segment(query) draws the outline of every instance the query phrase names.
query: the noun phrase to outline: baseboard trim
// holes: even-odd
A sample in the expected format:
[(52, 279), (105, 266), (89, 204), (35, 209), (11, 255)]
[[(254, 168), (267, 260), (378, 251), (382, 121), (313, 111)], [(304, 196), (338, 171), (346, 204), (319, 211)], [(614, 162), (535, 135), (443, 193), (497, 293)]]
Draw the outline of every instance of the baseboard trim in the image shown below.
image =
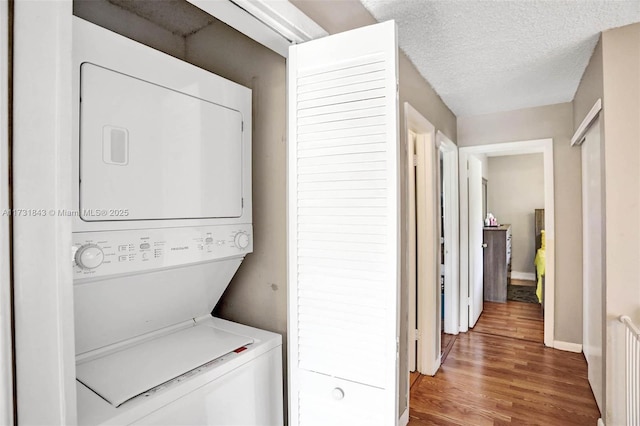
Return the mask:
[(603, 420), (601, 419), (603, 418), (599, 418), (597, 422), (597, 426), (605, 426), (605, 424)]
[(574, 343), (559, 341), (554, 341), (553, 347), (559, 350), (577, 353), (581, 353), (582, 351), (582, 344), (578, 344)]
[(524, 272), (516, 271), (512, 271), (511, 274), (511, 278), (514, 279), (521, 280), (536, 281), (536, 277), (535, 273)]
[(399, 420), (398, 423), (399, 426), (404, 426), (408, 425), (409, 419), (409, 408), (406, 408), (402, 415), (401, 415)]

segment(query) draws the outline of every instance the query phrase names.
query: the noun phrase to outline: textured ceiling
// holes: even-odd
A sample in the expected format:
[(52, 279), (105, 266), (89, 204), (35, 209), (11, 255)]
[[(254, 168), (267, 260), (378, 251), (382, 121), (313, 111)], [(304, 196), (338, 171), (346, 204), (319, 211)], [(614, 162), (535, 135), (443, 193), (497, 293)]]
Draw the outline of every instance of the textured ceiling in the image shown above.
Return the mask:
[(360, 0), (379, 22), (395, 18), (398, 28), (400, 46), (456, 116), (467, 116), (571, 101), (597, 41), (600, 31), (640, 21), (640, 0), (506, 0), (500, 1), (482, 0)]
[(182, 36), (186, 36), (194, 33), (216, 20), (213, 17), (187, 1), (181, 0), (108, 0), (109, 2), (157, 24), (171, 32)]

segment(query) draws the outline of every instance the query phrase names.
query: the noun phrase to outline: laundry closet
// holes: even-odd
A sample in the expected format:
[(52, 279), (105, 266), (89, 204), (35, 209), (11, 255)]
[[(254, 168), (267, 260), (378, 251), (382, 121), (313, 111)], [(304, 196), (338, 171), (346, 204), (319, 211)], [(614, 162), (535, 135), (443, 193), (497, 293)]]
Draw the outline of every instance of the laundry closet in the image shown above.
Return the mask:
[[(56, 2), (39, 9), (23, 2), (17, 8), (17, 45), (43, 51), (17, 56), (17, 91), (33, 111), (44, 113), (33, 133), (54, 135), (51, 146), (31, 143), (27, 114), (17, 107), (16, 170), (19, 205), (44, 200), (73, 214), (39, 221), (19, 220), (15, 228), (22, 245), (17, 246), (16, 298), (32, 302), (17, 304), (18, 413), (26, 423), (108, 423), (281, 424), (284, 412), (282, 333), (289, 333), (287, 397), (290, 423), (330, 424), (337, 418), (384, 424), (398, 420), (399, 306), (399, 238), (398, 72), (396, 27), (389, 22), (329, 37), (323, 32), (296, 42), (315, 40), (289, 49), (293, 39), (285, 39), (286, 49), (265, 49), (208, 15), (193, 16), (180, 7), (237, 7), (237, 2), (129, 2), (104, 0), (68, 3)], [(26, 267), (27, 252), (35, 258), (49, 249), (37, 273)], [(52, 103), (43, 103), (29, 92), (32, 82)], [(47, 338), (38, 343), (53, 349), (39, 352), (30, 339), (36, 335)], [(355, 361), (363, 342), (367, 344), (366, 364)], [(50, 319), (42, 323), (28, 315), (36, 309)], [(43, 277), (51, 278), (49, 286), (29, 286)], [(23, 79), (30, 68), (38, 78)], [(26, 170), (27, 161), (44, 165)], [(46, 38), (28, 36), (37, 29)]]
[[(72, 242), (78, 423), (83, 425), (144, 423), (149, 424), (283, 424), (281, 335), (222, 320), (210, 315), (244, 258), (253, 251), (251, 154), (252, 140), (251, 90), (74, 16), (72, 53), (74, 142), (72, 152), (73, 204), (79, 207), (72, 224)], [(181, 9), (173, 5), (172, 12), (196, 13), (184, 2)]]
[[(55, 77), (71, 80), (54, 86), (58, 92), (49, 99), (71, 99), (71, 114), (59, 118), (64, 130), (70, 131), (56, 152), (70, 165), (55, 169), (55, 180), (37, 182), (41, 189), (49, 182), (61, 185), (57, 201), (65, 207), (46, 219), (60, 237), (51, 238), (40, 231), (41, 245), (65, 246), (67, 255), (56, 257), (54, 250), (46, 259), (61, 259), (59, 280), (58, 311), (49, 316), (49, 325), (66, 324), (58, 331), (61, 344), (55, 351), (63, 369), (43, 368), (49, 375), (62, 374), (65, 388), (47, 392), (47, 375), (40, 375), (41, 386), (27, 384), (29, 358), (25, 354), (31, 336), (26, 333), (29, 304), (18, 303), (18, 414), (23, 422), (48, 423), (60, 407), (66, 412), (59, 415), (63, 423), (94, 424), (283, 424), (283, 336), (266, 330), (281, 331), (283, 327), (261, 322), (265, 316), (274, 317), (274, 304), (259, 300), (261, 311), (247, 305), (227, 303), (232, 312), (257, 314), (252, 321), (212, 312), (243, 261), (254, 252), (252, 150), (254, 108), (252, 87), (259, 84), (261, 75), (235, 70), (229, 54), (243, 44), (256, 44), (187, 2), (128, 2), (88, 1), (74, 3), (73, 17), (68, 2), (42, 9), (18, 6), (18, 17), (29, 15), (35, 26), (55, 14), (66, 37), (56, 40), (58, 61), (66, 70)], [(27, 235), (37, 227), (23, 227), (18, 220), (17, 233), (24, 245), (36, 239)], [(240, 75), (240, 84), (219, 75), (211, 62), (221, 64), (222, 74)], [(284, 81), (284, 59), (275, 55)], [(16, 163), (21, 166), (25, 158), (17, 148)], [(22, 203), (28, 193), (16, 188)], [(18, 283), (23, 281), (22, 267), (18, 265)], [(40, 333), (46, 346), (46, 324)], [(41, 276), (51, 276), (43, 263)], [(262, 60), (247, 54), (246, 61)], [(276, 140), (282, 143), (283, 125)], [(269, 100), (269, 89), (259, 91)], [(198, 30), (204, 30), (202, 37), (193, 37)], [(67, 408), (53, 401), (57, 396)], [(18, 284), (17, 298), (24, 296)], [(37, 400), (41, 410), (32, 410)], [(268, 286), (266, 295), (276, 292)]]

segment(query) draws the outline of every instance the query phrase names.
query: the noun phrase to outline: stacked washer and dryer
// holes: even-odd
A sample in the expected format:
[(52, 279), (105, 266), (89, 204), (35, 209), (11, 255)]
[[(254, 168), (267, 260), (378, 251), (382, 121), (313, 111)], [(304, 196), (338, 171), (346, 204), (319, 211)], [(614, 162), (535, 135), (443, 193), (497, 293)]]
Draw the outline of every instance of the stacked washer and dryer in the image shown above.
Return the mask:
[(251, 186), (251, 90), (87, 22), (74, 17), (73, 56), (75, 142), (74, 147), (74, 201), (79, 213), (74, 219), (73, 254), (78, 423), (82, 425), (116, 424), (279, 425), (283, 423), (281, 335), (216, 318), (210, 314), (246, 255), (253, 249)]

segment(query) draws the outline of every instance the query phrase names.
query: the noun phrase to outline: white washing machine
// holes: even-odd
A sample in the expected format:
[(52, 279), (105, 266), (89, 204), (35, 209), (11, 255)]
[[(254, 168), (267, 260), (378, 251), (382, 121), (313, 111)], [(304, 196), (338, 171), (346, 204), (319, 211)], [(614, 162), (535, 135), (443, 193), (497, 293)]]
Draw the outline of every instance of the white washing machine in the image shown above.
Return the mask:
[(74, 202), (78, 208), (74, 222), (72, 265), (74, 272), (74, 298), (78, 423), (82, 425), (117, 424), (196, 425), (283, 425), (282, 336), (210, 316), (212, 311), (243, 260), (253, 247), (251, 188), (251, 90), (74, 17), (74, 113), (75, 133)]

